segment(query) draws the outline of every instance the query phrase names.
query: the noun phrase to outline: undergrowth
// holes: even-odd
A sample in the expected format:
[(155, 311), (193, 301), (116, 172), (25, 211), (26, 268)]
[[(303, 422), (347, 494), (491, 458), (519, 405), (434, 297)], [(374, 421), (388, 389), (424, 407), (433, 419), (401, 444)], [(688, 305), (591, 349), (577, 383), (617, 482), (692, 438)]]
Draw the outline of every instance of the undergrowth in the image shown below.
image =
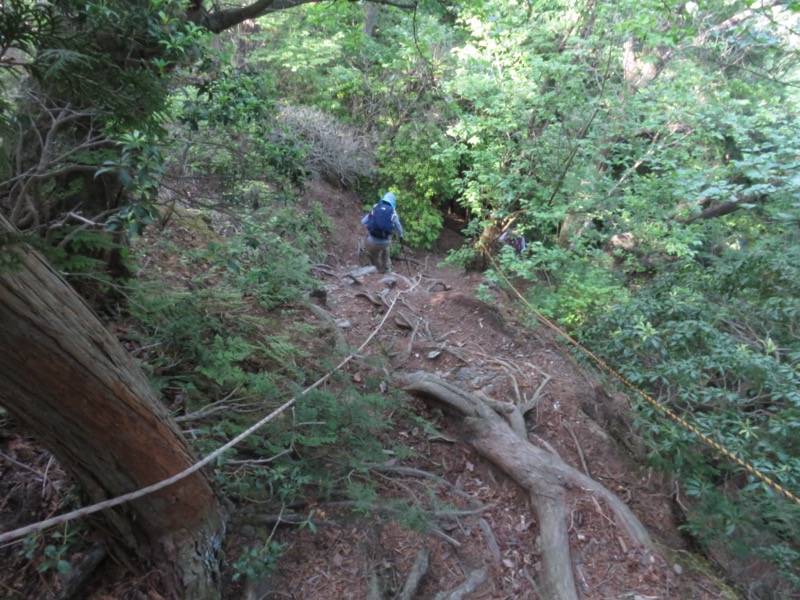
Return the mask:
[[(261, 209), (218, 226), (235, 230), (233, 235), (222, 237), (200, 227), (190, 232), (177, 220), (171, 234), (140, 240), (136, 247), (140, 277), (129, 287), (127, 343), (139, 359), (162, 398), (203, 456), (211, 453), (293, 397), (295, 405), (219, 458), (213, 472), (215, 483), (237, 512), (246, 512), (256, 504), (263, 513), (303, 512), (316, 502), (347, 499), (355, 507), (367, 507), (378, 492), (364, 464), (385, 462), (388, 450), (395, 457), (407, 456), (407, 449), (395, 448), (387, 433), (403, 415), (394, 397), (379, 393), (362, 393), (345, 374), (334, 374), (324, 389), (301, 392), (340, 361), (333, 337), (316, 325), (305, 305), (307, 292), (317, 286), (310, 273), (311, 259), (298, 241), (320, 239), (325, 221), (306, 220), (301, 231), (287, 226), (282, 210)], [(259, 575), (275, 563), (284, 546), (274, 538), (274, 529), (261, 530), (229, 559), (231, 581)], [(299, 525), (313, 527), (312, 512)], [(192, 249), (181, 248), (181, 240), (193, 239)], [(378, 382), (365, 381), (364, 389), (377, 389)]]
[[(579, 331), (580, 338), (631, 382), (773, 481), (794, 492), (800, 477), (800, 375), (800, 347), (795, 327), (800, 309), (797, 273), (798, 251), (795, 236), (759, 241), (748, 249), (728, 251), (714, 260), (713, 267), (690, 260), (662, 270), (647, 286), (634, 291), (628, 298), (595, 313), (594, 318)], [(800, 535), (800, 506), (768, 487), (635, 395), (638, 430), (649, 444), (651, 465), (676, 473), (679, 502), (688, 510), (685, 530), (717, 556), (752, 566), (766, 560), (776, 568), (781, 577), (752, 580), (751, 587), (762, 597), (794, 597), (800, 587)]]

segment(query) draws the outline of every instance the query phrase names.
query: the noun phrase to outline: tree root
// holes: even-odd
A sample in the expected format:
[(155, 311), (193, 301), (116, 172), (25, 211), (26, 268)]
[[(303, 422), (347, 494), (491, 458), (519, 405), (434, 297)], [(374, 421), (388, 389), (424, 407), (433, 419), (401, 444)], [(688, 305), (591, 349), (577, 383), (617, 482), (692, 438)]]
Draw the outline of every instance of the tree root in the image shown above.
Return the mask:
[(502, 560), (502, 555), (500, 550), (494, 533), (489, 524), (485, 519), (481, 518), (479, 521), (479, 525), (487, 541), (487, 546), (491, 554), (494, 566), (496, 567), (500, 567)]
[(364, 291), (362, 291), (355, 294), (355, 297), (363, 297), (370, 301), (372, 304), (381, 308), (387, 308), (388, 304), (385, 297), (382, 295)]
[(618, 525), (624, 529), (634, 544), (652, 551), (653, 546), (648, 533), (638, 519), (623, 502), (603, 486), (578, 470), (568, 465), (550, 453), (535, 446), (517, 432), (482, 399), (447, 382), (426, 374), (403, 377), (406, 382), (405, 390), (436, 400), (463, 416), (473, 436), (471, 442), (476, 451), (499, 467), (529, 493), (538, 523), (543, 555), (540, 586), (543, 596), (551, 600), (579, 600), (573, 571), (568, 540), (566, 489), (579, 489), (591, 492), (602, 498), (614, 513)]
[(332, 332), (335, 339), (334, 345), (337, 352), (341, 355), (345, 355), (349, 350), (349, 348), (345, 337), (340, 328), (337, 324), (335, 318), (327, 311), (321, 307), (315, 304), (310, 303), (306, 305), (312, 313), (324, 323), (325, 323)]
[(95, 545), (86, 552), (83, 557), (71, 570), (64, 581), (62, 591), (53, 600), (69, 600), (78, 596), (84, 585), (105, 558), (108, 553), (105, 547), (100, 545)]
[(427, 573), (429, 565), (429, 560), (430, 552), (428, 548), (424, 548), (419, 551), (409, 574), (397, 599), (400, 600), (413, 600), (415, 597), (420, 584), (422, 580)]
[(484, 510), (486, 508), (476, 502), (474, 497), (445, 479), (426, 471), (409, 467), (385, 464), (365, 463), (362, 466), (381, 472), (394, 473), (398, 475), (409, 477), (423, 478), (433, 482), (440, 486), (445, 488), (450, 492), (467, 500), (470, 506), (476, 509)]
[(438, 593), (433, 600), (462, 600), (477, 589), (486, 579), (488, 575), (488, 568), (485, 566), (470, 572), (464, 582), (452, 590)]
[(437, 285), (441, 285), (443, 290), (444, 291), (448, 291), (452, 289), (452, 286), (447, 284), (443, 281), (438, 279), (435, 279), (430, 282), (426, 289), (426, 293), (431, 293)]

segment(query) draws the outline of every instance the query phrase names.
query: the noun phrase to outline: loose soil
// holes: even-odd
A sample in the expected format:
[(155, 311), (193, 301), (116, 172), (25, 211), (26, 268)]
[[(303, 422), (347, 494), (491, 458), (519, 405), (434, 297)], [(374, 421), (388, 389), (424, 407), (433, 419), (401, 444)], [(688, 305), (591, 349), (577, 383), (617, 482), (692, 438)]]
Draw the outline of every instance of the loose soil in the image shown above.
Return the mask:
[[(382, 482), (382, 496), (369, 514), (353, 514), (351, 506), (323, 504), (314, 505), (315, 528), (276, 527), (275, 539), (287, 545), (273, 577), (228, 586), (227, 598), (321, 600), (398, 598), (421, 551), (429, 551), (428, 566), (415, 599), (446, 598), (544, 600), (535, 583), (541, 567), (541, 550), (528, 495), (471, 449), (461, 419), (403, 391), (398, 374), (423, 371), (495, 400), (516, 403), (539, 394), (539, 402), (526, 418), (528, 440), (592, 477), (624, 500), (656, 539), (659, 551), (653, 554), (635, 546), (616, 525), (608, 508), (587, 490), (569, 489), (569, 533), (574, 572), (582, 599), (672, 599), (705, 600), (736, 597), (691, 550), (680, 529), (671, 480), (642, 466), (643, 453), (629, 423), (627, 397), (604, 389), (597, 375), (580, 366), (546, 327), (523, 328), (524, 315), (505, 292), (489, 287), (490, 301), (478, 301), (478, 288), (489, 286), (483, 275), (442, 264), (447, 252), (462, 245), (457, 223), (445, 228), (432, 251), (413, 250), (395, 260), (395, 272), (387, 275), (354, 271), (369, 264), (358, 248), (365, 232), (359, 223), (364, 202), (319, 180), (309, 185), (304, 202), (321, 204), (332, 222), (331, 245), (326, 262), (318, 267), (321, 293), (313, 298), (330, 316), (349, 347), (357, 348), (375, 329), (396, 297), (393, 310), (377, 335), (345, 372), (365, 392), (399, 393), (402, 402), (430, 424), (392, 431), (394, 441), (414, 451), (410, 459), (389, 459), (373, 471)], [(50, 516), (57, 508), (69, 483), (48, 454), (6, 421), (0, 422), (0, 531)], [(135, 580), (120, 563), (107, 564), (83, 597), (95, 600), (161, 598), (143, 579)], [(0, 568), (0, 598), (55, 598), (59, 585), (30, 580), (32, 572), (13, 561)], [(435, 508), (436, 515), (426, 515), (427, 527), (412, 527), (392, 512), (390, 499), (406, 507)], [(251, 529), (236, 526), (235, 518), (225, 548), (227, 557), (253, 542)], [(487, 578), (468, 595), (438, 595), (458, 587), (481, 567), (487, 567)], [(325, 321), (309, 312), (308, 323)]]

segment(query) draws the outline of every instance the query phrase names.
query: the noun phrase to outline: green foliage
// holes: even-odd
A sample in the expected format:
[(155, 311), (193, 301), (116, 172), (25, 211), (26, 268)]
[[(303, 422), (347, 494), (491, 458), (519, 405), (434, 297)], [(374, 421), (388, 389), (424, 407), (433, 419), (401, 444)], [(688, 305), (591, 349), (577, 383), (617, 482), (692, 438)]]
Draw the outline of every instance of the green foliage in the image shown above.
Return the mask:
[(0, 230), (0, 275), (19, 270), (23, 264), (22, 249), (19, 247), (23, 244), (37, 247), (37, 240), (31, 236), (10, 231)]
[[(549, 248), (538, 242), (533, 242), (522, 257), (517, 257), (511, 247), (504, 247), (496, 259), (503, 272), (535, 283), (526, 294), (526, 300), (544, 315), (572, 329), (584, 325), (597, 311), (610, 304), (625, 299), (626, 293), (620, 276), (606, 268), (607, 259), (599, 252), (594, 256), (556, 247)], [(487, 271), (487, 278), (500, 286), (505, 286), (504, 281), (496, 271)]]
[(300, 228), (280, 235), (278, 232), (287, 215), (281, 211), (275, 212), (265, 209), (266, 215), (254, 214), (242, 220), (240, 234), (230, 239), (223, 245), (212, 242), (207, 248), (199, 249), (194, 252), (194, 260), (207, 261), (211, 266), (205, 277), (219, 277), (256, 299), (263, 308), (275, 308), (296, 300), (316, 285), (310, 277), (310, 267), (308, 256), (303, 250), (314, 248), (314, 238), (303, 230), (314, 226), (313, 220), (298, 224), (294, 218), (287, 222)]
[[(184, 148), (170, 157), (170, 167), (179, 171), (185, 170), (203, 180), (216, 183), (224, 194), (235, 203), (248, 199), (246, 187), (260, 183), (273, 189), (277, 196), (292, 196), (292, 189), (302, 189), (308, 172), (305, 166), (306, 148), (283, 135), (283, 127), (277, 118), (276, 97), (270, 76), (247, 68), (237, 69), (224, 65), (225, 56), (221, 55), (209, 62), (209, 69), (214, 75), (199, 84), (188, 85), (175, 91), (172, 100), (178, 121), (184, 127), (176, 127), (173, 135), (183, 139)], [(252, 199), (251, 206), (259, 206), (259, 198)]]
[[(790, 490), (796, 489), (800, 476), (800, 402), (799, 385), (800, 346), (793, 331), (800, 308), (797, 271), (800, 260), (796, 232), (782, 237), (766, 237), (746, 249), (728, 249), (707, 268), (691, 260), (658, 276), (648, 286), (633, 293), (628, 300), (599, 313), (595, 321), (581, 329), (581, 339), (612, 364), (627, 379), (659, 399), (745, 461)], [(713, 451), (701, 444), (693, 435), (661, 417), (652, 406), (639, 403), (640, 427), (653, 449), (653, 463), (680, 473), (688, 496), (697, 500), (687, 528), (707, 544), (738, 527), (739, 534), (726, 542), (745, 550), (777, 558), (792, 555), (800, 550), (800, 540), (786, 531), (800, 531), (800, 511), (779, 497), (766, 494), (754, 478), (741, 479), (733, 465), (715, 460)], [(718, 486), (720, 481), (734, 482), (724, 494)], [(785, 577), (793, 578), (792, 571), (782, 571)], [(742, 511), (742, 506), (759, 506)], [(781, 558), (775, 566), (786, 565)]]
[(157, 204), (159, 188), (164, 171), (164, 161), (158, 139), (137, 130), (119, 135), (120, 158), (116, 161), (106, 160), (95, 173), (95, 179), (106, 173), (115, 173), (130, 199), (130, 203), (123, 206), (119, 212), (108, 219), (106, 227), (107, 231), (124, 230), (130, 235), (141, 234), (146, 226), (151, 225), (159, 215)]
[[(65, 29), (50, 47), (39, 48), (33, 73), (58, 94), (80, 106), (91, 106), (106, 112), (120, 123), (133, 124), (163, 107), (166, 80), (161, 75), (166, 65), (185, 60), (189, 56), (199, 57), (205, 40), (203, 32), (193, 24), (181, 19), (182, 4), (173, 0), (156, 0), (136, 4), (108, 0), (89, 3), (65, 2), (59, 5)], [(140, 58), (123, 64), (115, 62), (116, 51), (124, 53), (133, 41), (153, 57), (153, 63)]]
[(79, 529), (67, 523), (62, 531), (55, 531), (46, 535), (39, 533), (32, 534), (23, 539), (22, 551), (26, 559), (37, 563), (36, 570), (40, 573), (45, 573), (49, 571), (54, 571), (61, 575), (68, 575), (72, 569), (71, 556), (82, 549), (83, 544)]
[(6, 0), (0, 9), (0, 57), (4, 57), (8, 50), (12, 48), (28, 54), (32, 53), (44, 40), (53, 35), (57, 24), (54, 7), (46, 4), (31, 4), (22, 0)]
[[(297, 391), (299, 387), (330, 366), (323, 359), (333, 348), (320, 348), (319, 354), (309, 350), (321, 344), (318, 330), (302, 324), (300, 300), (312, 282), (308, 275), (308, 258), (283, 238), (302, 235), (315, 221), (291, 219), (290, 210), (263, 209), (234, 223), (240, 234), (184, 252), (169, 279), (184, 282), (191, 290), (152, 281), (139, 283), (130, 291), (129, 310), (135, 322), (127, 334), (165, 402), (180, 415), (196, 415), (195, 444), (202, 453), (210, 452), (242, 432)], [(352, 473), (354, 464), (384, 460), (387, 442), (383, 433), (392, 425), (386, 414), (394, 402), (382, 395), (361, 395), (342, 381), (336, 382), (336, 392), (315, 390), (298, 397), (292, 412), (249, 437), (219, 460), (214, 476), (221, 491), (235, 503), (252, 500), (286, 506), (308, 498), (347, 494), (352, 481), (358, 495), (372, 485), (363, 475)], [(233, 569), (241, 576), (248, 575), (260, 559), (273, 564), (279, 549), (259, 547), (246, 551)], [(178, 254), (165, 241), (138, 247), (138, 253)], [(141, 275), (155, 278), (158, 274), (144, 271)]]
[(286, 544), (282, 544), (274, 540), (270, 540), (266, 544), (260, 545), (255, 545), (244, 549), (238, 559), (232, 563), (233, 571), (232, 580), (237, 581), (243, 577), (252, 581), (257, 580), (265, 575), (276, 571), (278, 561), (286, 548)]
[[(171, 398), (182, 397), (190, 408), (204, 397), (226, 394), (226, 390), (240, 389), (242, 398), (270, 397), (277, 392), (278, 381), (271, 372), (285, 370), (294, 372), (294, 362), (306, 355), (297, 345), (289, 341), (290, 331), (280, 333), (286, 327), (276, 327), (276, 317), (257, 317), (251, 314), (253, 304), (272, 309), (300, 302), (304, 294), (315, 285), (310, 276), (307, 256), (270, 229), (282, 223), (278, 218), (261, 220), (251, 216), (242, 219), (240, 234), (185, 253), (177, 269), (190, 275), (188, 281), (195, 291), (174, 287), (166, 289), (156, 281), (139, 283), (132, 288), (129, 310), (140, 324), (135, 333), (141, 344), (151, 349), (143, 356), (158, 387)], [(296, 334), (302, 335), (302, 328), (297, 327)], [(165, 247), (167, 253), (176, 251)]]
[(429, 248), (439, 236), (443, 220), (441, 211), (455, 199), (454, 181), (457, 174), (459, 157), (445, 137), (443, 131), (432, 121), (405, 124), (399, 127), (393, 139), (378, 150), (378, 158), (382, 165), (380, 172), (382, 180), (392, 182), (401, 200), (400, 207), (404, 225), (407, 221), (410, 225), (404, 229), (405, 236), (411, 244)]
[(213, 128), (236, 125), (241, 126), (270, 118), (276, 112), (274, 92), (269, 89), (272, 83), (269, 72), (255, 73), (247, 69), (235, 69), (228, 65), (224, 65), (215, 71), (212, 77), (198, 84), (187, 86), (180, 91), (178, 98), (183, 97), (183, 104), (178, 119), (196, 132), (201, 126)]
[(111, 277), (105, 271), (107, 261), (104, 257), (105, 253), (118, 252), (124, 256), (127, 252), (120, 243), (116, 242), (109, 233), (86, 230), (79, 227), (65, 227), (59, 233), (60, 242), (55, 248), (43, 248), (44, 252), (55, 268), (71, 278), (89, 277), (102, 282), (111, 283)]

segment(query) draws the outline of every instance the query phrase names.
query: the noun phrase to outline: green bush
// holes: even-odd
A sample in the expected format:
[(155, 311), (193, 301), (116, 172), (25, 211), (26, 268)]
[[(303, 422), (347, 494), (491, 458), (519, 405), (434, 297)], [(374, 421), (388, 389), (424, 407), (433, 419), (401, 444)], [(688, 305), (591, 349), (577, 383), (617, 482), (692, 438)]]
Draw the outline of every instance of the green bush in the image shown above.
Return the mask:
[[(800, 309), (800, 248), (796, 234), (780, 237), (767, 237), (746, 249), (731, 249), (704, 265), (692, 260), (684, 261), (658, 275), (649, 286), (632, 291), (630, 297), (600, 311), (580, 329), (580, 339), (616, 368), (625, 378), (695, 425), (698, 429), (787, 489), (797, 491), (800, 485), (800, 342), (794, 329)], [(726, 538), (728, 550), (772, 560), (787, 580), (797, 582), (797, 573), (787, 568), (788, 558), (800, 552), (800, 507), (765, 487), (754, 478), (642, 400), (636, 403), (640, 431), (649, 444), (654, 465), (677, 472), (692, 506), (687, 529), (709, 547), (736, 530), (738, 535)]]

